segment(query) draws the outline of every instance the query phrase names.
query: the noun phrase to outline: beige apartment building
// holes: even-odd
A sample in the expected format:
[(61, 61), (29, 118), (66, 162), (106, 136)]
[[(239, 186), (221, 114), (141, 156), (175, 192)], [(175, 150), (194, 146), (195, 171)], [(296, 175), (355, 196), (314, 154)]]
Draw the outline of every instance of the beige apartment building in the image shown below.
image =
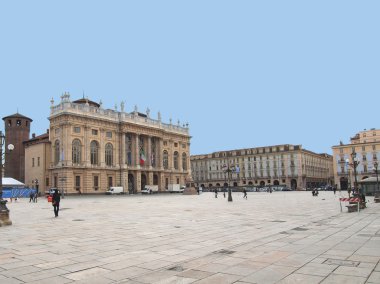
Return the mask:
[(196, 185), (206, 188), (228, 186), (228, 164), (232, 168), (238, 168), (239, 173), (235, 171), (230, 174), (230, 186), (261, 186), (282, 185), (295, 190), (299, 190), (327, 185), (332, 185), (333, 179), (333, 173), (332, 156), (327, 154), (319, 154), (303, 149), (301, 145), (282, 145), (236, 150), (216, 152), (209, 154), (191, 156), (191, 164), (193, 179)]
[(361, 131), (351, 138), (349, 144), (345, 144), (342, 142), (338, 145), (332, 147), (333, 153), (334, 177), (334, 182), (340, 190), (354, 187), (355, 179), (355, 173), (352, 153), (355, 153), (358, 164), (356, 168), (356, 178), (358, 182), (364, 179), (374, 175), (374, 163), (377, 162), (380, 155), (380, 130), (372, 128), (374, 129)]
[[(84, 98), (71, 102), (69, 93), (65, 93), (57, 105), (51, 99), (50, 117), (49, 144), (43, 145), (27, 143), (28, 147), (27, 168), (28, 180), (36, 178), (44, 181), (45, 187), (57, 187), (63, 190), (67, 194), (105, 193), (111, 186), (122, 186), (125, 192), (132, 194), (140, 192), (145, 185), (157, 185), (160, 191), (165, 191), (170, 184), (186, 185), (190, 180), (191, 175), (190, 166), (190, 138), (188, 125), (182, 125), (162, 122), (160, 112), (157, 119), (151, 118), (149, 108), (144, 114), (137, 111), (137, 106), (131, 114), (124, 111), (124, 102), (120, 106), (120, 111), (103, 108), (101, 103), (96, 103)], [(43, 174), (39, 175), (33, 171), (33, 158), (35, 164), (38, 157), (46, 158), (46, 169), (41, 169)]]
[(48, 170), (50, 165), (51, 151), (51, 144), (49, 140), (49, 131), (46, 133), (37, 137), (33, 133), (31, 139), (23, 142), (25, 150), (25, 185), (30, 188), (37, 188), (43, 194), (48, 188), (50, 181), (48, 175)]

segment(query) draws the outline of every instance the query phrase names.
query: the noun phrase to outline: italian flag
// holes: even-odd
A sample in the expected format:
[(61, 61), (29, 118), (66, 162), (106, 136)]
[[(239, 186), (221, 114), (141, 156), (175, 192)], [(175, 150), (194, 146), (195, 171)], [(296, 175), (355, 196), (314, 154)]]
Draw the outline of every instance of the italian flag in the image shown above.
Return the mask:
[(141, 149), (140, 152), (140, 165), (144, 166), (143, 165), (145, 164), (146, 158), (145, 154), (144, 149)]

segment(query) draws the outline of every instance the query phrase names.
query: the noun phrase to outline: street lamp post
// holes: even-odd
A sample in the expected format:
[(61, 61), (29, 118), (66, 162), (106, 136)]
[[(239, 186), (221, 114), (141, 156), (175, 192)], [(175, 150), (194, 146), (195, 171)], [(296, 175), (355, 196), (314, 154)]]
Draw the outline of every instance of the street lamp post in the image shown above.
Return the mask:
[(232, 202), (233, 201), (232, 196), (231, 188), (230, 185), (231, 173), (236, 171), (234, 166), (230, 166), (228, 162), (228, 165), (223, 165), (223, 170), (224, 170), (226, 174), (227, 172), (228, 180), (228, 184), (227, 182), (228, 188), (228, 202)]
[(356, 153), (354, 149), (352, 153), (351, 153), (353, 169), (354, 169), (354, 176), (355, 180), (354, 185), (354, 191), (357, 192), (357, 184), (358, 186), (357, 178), (357, 166), (358, 166), (360, 162), (356, 156)]
[(379, 191), (379, 187), (378, 172), (378, 164), (377, 160), (374, 164), (374, 169), (376, 176), (376, 188), (377, 186), (376, 190), (377, 194)]
[[(6, 205), (7, 201), (3, 199), (3, 185), (2, 181), (3, 175), (3, 159), (5, 155), (5, 153), (3, 153), (3, 146), (5, 143), (5, 134), (4, 136), (1, 130), (0, 132), (0, 182), (0, 227), (6, 225), (11, 225), (12, 223), (10, 219), (9, 218), (9, 210)], [(14, 145), (9, 143), (8, 148), (9, 151), (13, 151), (14, 147)]]
[(348, 179), (347, 182), (348, 180), (347, 184), (348, 188), (347, 187), (348, 193), (351, 189), (351, 180), (350, 169), (350, 165), (348, 157), (346, 160), (347, 175)]

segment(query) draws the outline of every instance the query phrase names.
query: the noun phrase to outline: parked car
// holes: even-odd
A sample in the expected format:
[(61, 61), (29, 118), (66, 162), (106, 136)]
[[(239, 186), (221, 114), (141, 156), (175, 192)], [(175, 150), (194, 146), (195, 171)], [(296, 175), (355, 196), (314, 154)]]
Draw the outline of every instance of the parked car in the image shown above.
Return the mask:
[(281, 190), (284, 191), (292, 191), (292, 189), (287, 187), (285, 187)]

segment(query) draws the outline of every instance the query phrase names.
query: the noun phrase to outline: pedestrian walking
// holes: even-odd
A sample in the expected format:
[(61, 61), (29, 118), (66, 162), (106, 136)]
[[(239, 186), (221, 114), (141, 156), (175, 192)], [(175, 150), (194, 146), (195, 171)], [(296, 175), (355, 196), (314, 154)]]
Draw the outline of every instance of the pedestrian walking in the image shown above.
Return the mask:
[(59, 189), (55, 189), (55, 191), (52, 197), (52, 204), (54, 208), (54, 211), (55, 217), (58, 217), (60, 202), (60, 194), (58, 190)]
[(224, 186), (223, 191), (223, 195), (225, 199), (226, 196), (226, 188)]
[(335, 196), (336, 193), (336, 187), (334, 185), (333, 190)]
[(244, 195), (243, 198), (247, 199), (247, 192), (245, 188), (243, 190)]
[(29, 203), (33, 201), (34, 203), (34, 193), (32, 189), (30, 192), (30, 196), (29, 194), (30, 198)]
[(214, 193), (215, 191), (215, 198), (219, 197), (218, 196), (218, 191), (215, 187)]

